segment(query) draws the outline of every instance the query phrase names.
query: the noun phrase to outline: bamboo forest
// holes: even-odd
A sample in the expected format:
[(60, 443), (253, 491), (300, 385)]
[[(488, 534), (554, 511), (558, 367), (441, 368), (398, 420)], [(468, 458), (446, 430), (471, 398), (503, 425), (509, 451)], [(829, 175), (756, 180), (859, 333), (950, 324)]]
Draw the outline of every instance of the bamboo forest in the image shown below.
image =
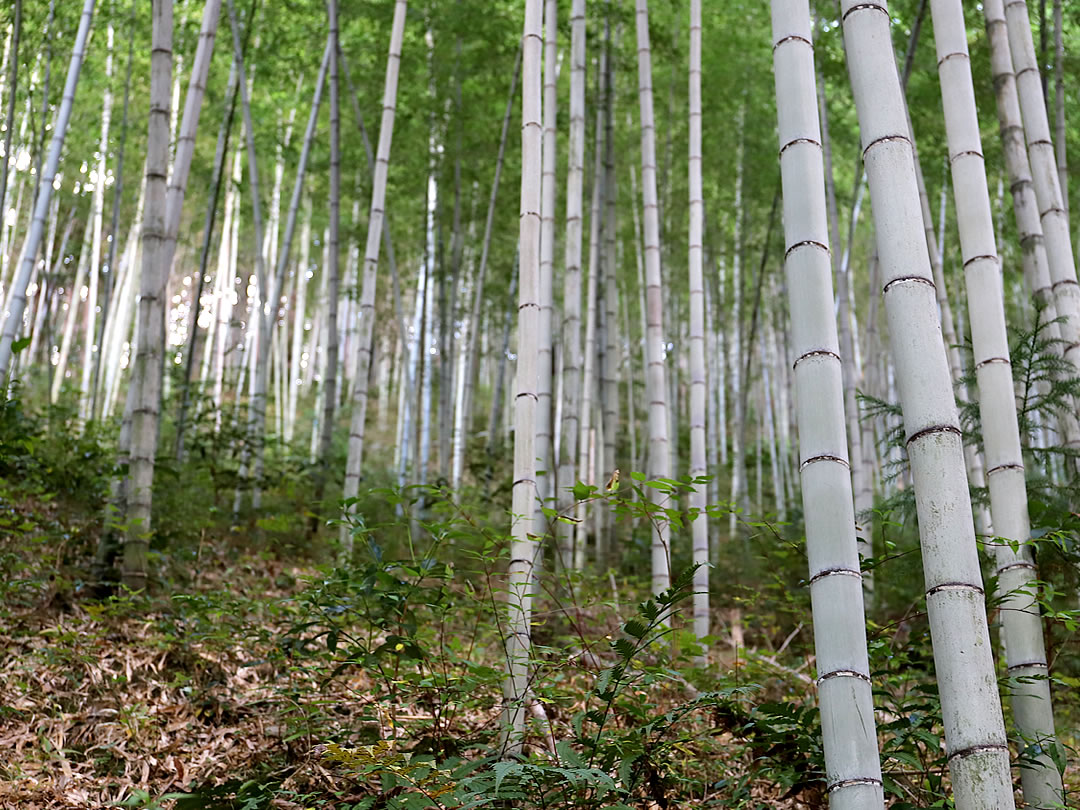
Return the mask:
[(141, 808), (148, 810), (680, 810), (1064, 809), (1080, 800), (1080, 178), (1080, 3), (1047, 0), (0, 0), (0, 809)]

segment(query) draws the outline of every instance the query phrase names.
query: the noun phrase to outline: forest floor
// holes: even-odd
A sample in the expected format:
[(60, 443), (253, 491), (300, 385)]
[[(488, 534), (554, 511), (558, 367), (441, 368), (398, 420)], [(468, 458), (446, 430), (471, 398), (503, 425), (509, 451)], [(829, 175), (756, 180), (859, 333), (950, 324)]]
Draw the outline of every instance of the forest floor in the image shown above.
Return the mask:
[[(370, 667), (342, 667), (328, 640), (314, 635), (321, 657), (296, 641), (319, 618), (309, 597), (327, 577), (327, 568), (284, 564), (271, 554), (246, 551), (239, 536), (198, 545), (182, 588), (173, 585), (148, 599), (119, 596), (92, 599), (82, 571), (56, 560), (65, 554), (47, 552), (39, 535), (15, 532), (0, 538), (0, 560), (5, 576), (0, 593), (0, 794), (0, 808), (219, 808), (230, 810), (378, 807), (379, 786), (328, 759), (326, 743), (363, 733), (365, 739), (420, 738), (416, 730), (439, 725), (440, 708), (419, 689), (389, 708), (374, 697), (380, 686)], [(748, 767), (763, 751), (736, 738), (712, 717), (677, 743), (688, 769), (712, 773), (697, 784), (719, 783), (715, 773), (745, 780), (742, 793), (753, 801), (739, 806), (790, 810), (826, 807), (820, 784), (777, 784), (776, 777)], [(477, 643), (474, 633), (455, 665), (476, 674), (467, 699), (442, 731), (463, 741), (490, 740), (498, 721), (500, 662), (491, 636)], [(656, 800), (645, 793), (632, 805), (641, 809), (719, 806), (700, 793), (674, 791)], [(599, 673), (583, 665), (555, 670), (565, 694), (585, 695)], [(656, 686), (640, 696), (653, 717), (686, 702), (690, 695)], [(571, 733), (570, 708), (548, 707), (555, 736)], [(460, 623), (477, 620), (477, 615), (445, 615), (453, 645), (471, 631)], [(617, 632), (616, 616), (587, 616), (594, 638)], [(67, 525), (72, 547), (91, 548), (92, 526)], [(784, 756), (786, 742), (780, 737), (769, 741), (767, 755)], [(464, 741), (457, 753), (468, 757), (483, 748)], [(779, 670), (802, 668), (797, 656), (788, 668), (764, 651)], [(1068, 781), (1080, 781), (1073, 765)]]
[[(0, 542), (5, 569), (19, 573), (7, 581), (0, 607), (0, 752), (0, 809), (34, 810), (117, 806), (147, 808), (253, 808), (366, 807), (374, 791), (325, 758), (326, 741), (342, 731), (372, 726), (372, 678), (363, 669), (333, 676), (325, 663), (282, 654), (283, 645), (303, 614), (300, 595), (322, 576), (315, 567), (287, 566), (264, 555), (216, 553), (205, 547), (186, 592), (143, 600), (121, 597), (94, 599), (82, 588), (78, 571), (38, 563), (34, 541), (10, 537)], [(453, 730), (464, 738), (482, 736), (498, 724), (497, 690), (455, 717)], [(432, 706), (405, 704), (378, 722), (377, 737), (393, 737), (393, 728), (431, 720)], [(797, 798), (781, 799), (778, 789), (764, 781), (752, 791), (772, 808), (814, 807)], [(473, 650), (477, 662), (491, 655), (490, 645)], [(652, 694), (652, 710), (662, 712), (664, 695)], [(699, 806), (672, 798), (667, 807)], [(639, 807), (658, 808), (662, 805), (645, 797)], [(672, 707), (686, 695), (667, 695)]]

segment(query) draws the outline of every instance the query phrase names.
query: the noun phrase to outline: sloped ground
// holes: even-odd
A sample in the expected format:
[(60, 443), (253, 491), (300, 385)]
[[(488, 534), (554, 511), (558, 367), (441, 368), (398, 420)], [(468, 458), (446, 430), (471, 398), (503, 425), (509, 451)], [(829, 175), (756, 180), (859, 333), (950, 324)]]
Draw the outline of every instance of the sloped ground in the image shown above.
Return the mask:
[[(308, 694), (312, 701), (332, 701), (342, 722), (349, 722), (349, 686), (363, 688), (340, 678), (320, 688), (313, 674), (296, 667), (283, 675), (272, 664), (254, 664), (262, 652), (254, 639), (233, 641), (227, 631), (194, 643), (167, 631), (166, 626), (184, 627), (155, 613), (125, 618), (119, 609), (70, 602), (52, 594), (41, 607), (10, 617), (0, 633), (0, 750), (8, 752), (0, 768), (0, 806), (26, 808), (96, 807), (132, 799), (140, 791), (155, 796), (256, 771), (265, 763), (288, 763), (296, 775), (318, 781), (328, 775), (308, 753), (318, 741), (297, 730), (292, 720)], [(229, 616), (228, 623), (241, 630), (246, 616)], [(259, 582), (234, 583), (230, 586), (245, 590), (259, 586)], [(256, 591), (268, 599), (281, 599), (285, 594), (265, 591)], [(210, 589), (226, 587), (221, 581), (205, 583)]]
[[(323, 757), (324, 741), (337, 732), (372, 726), (371, 683), (363, 672), (326, 679), (327, 669), (282, 657), (280, 641), (297, 620), (296, 594), (309, 571), (251, 558), (242, 564), (204, 570), (194, 594), (141, 604), (125, 599), (101, 602), (81, 599), (60, 578), (26, 578), (11, 602), (22, 607), (6, 610), (0, 619), (0, 775), (0, 807), (36, 810), (47, 808), (171, 807), (177, 795), (197, 789), (203, 797), (193, 807), (211, 806), (212, 800), (239, 796), (255, 802), (213, 805), (287, 808), (348, 806), (380, 791), (347, 776)], [(431, 706), (406, 706), (371, 732), (378, 737), (391, 736), (394, 722), (405, 732), (431, 721)], [(491, 729), (498, 712), (472, 708), (455, 719), (455, 731), (467, 738)], [(785, 800), (772, 806), (807, 806)], [(764, 784), (756, 792), (777, 794)], [(659, 806), (643, 797), (641, 807)]]
[[(34, 558), (34, 543), (10, 538), (0, 544), (8, 576), (0, 602), (0, 808), (16, 809), (125, 807), (346, 808), (382, 793), (376, 781), (348, 775), (324, 756), (327, 741), (345, 738), (389, 739), (396, 734), (420, 739), (438, 711), (425, 700), (403, 705), (389, 718), (374, 698), (376, 686), (362, 667), (333, 674), (327, 660), (291, 655), (286, 640), (306, 617), (300, 594), (317, 572), (252, 555), (204, 552), (185, 594), (140, 601), (120, 597), (99, 602), (78, 591), (78, 577), (49, 558)], [(825, 808), (826, 799), (816, 783), (791, 791), (751, 773), (750, 760), (762, 756), (715, 716), (698, 718), (679, 745), (686, 769), (701, 785), (718, 777), (749, 779), (758, 808)], [(491, 732), (497, 718), (497, 687), (486, 700), (473, 697), (443, 730), (463, 740), (462, 754)], [(713, 791), (682, 793), (679, 777), (661, 803), (644, 792), (633, 806), (643, 808), (712, 806)], [(565, 694), (584, 694), (597, 674), (579, 661), (556, 670)], [(640, 696), (654, 715), (686, 701), (686, 695), (659, 688)], [(576, 705), (550, 706), (550, 718), (556, 738), (570, 735), (568, 724)], [(466, 651), (467, 658), (492, 658), (494, 651), (482, 645)], [(795, 660), (788, 669), (769, 656), (773, 666), (792, 673), (806, 664)], [(595, 615), (590, 632), (604, 638), (602, 623)], [(786, 689), (806, 690), (804, 678), (792, 680)], [(784, 757), (782, 746), (773, 745), (764, 756)], [(186, 805), (179, 795), (198, 792)]]

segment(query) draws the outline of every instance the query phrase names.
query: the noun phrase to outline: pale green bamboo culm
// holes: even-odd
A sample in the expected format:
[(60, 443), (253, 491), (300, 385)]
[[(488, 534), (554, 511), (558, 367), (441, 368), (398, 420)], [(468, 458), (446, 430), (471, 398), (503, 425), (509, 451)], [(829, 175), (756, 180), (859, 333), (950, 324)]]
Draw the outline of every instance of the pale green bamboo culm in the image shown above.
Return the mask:
[(922, 216), (905, 104), (893, 54), (889, 12), (883, 0), (841, 0), (842, 27), (871, 197), (884, 300), (918, 516), (928, 612), (953, 793), (958, 810), (1012, 810), (1014, 803), (1007, 742), (987, 622), (983, 587), (963, 452), (963, 441), (935, 298), (935, 288), (922, 225)]
[(849, 457), (840, 348), (834, 314), (821, 125), (818, 114), (812, 31), (808, 0), (772, 0), (773, 53), (784, 211), (785, 261), (799, 435), (800, 464), (820, 709), (830, 810), (870, 810), (884, 806), (883, 784), (878, 752), (863, 603), (863, 593)]

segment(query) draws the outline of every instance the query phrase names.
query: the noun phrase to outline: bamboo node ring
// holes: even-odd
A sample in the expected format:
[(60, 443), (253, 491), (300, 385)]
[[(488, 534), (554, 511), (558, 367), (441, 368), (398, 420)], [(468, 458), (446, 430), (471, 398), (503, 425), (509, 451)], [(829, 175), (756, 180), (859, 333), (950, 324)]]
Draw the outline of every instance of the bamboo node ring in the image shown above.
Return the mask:
[(818, 677), (817, 684), (819, 685), (825, 681), (838, 677), (846, 677), (860, 679), (870, 684), (871, 678), (866, 674), (852, 670), (845, 669), (841, 669), (826, 673)]
[(864, 161), (868, 153), (873, 147), (889, 142), (903, 142), (910, 146), (912, 145), (910, 137), (903, 134), (896, 134), (892, 135), (887, 135), (877, 138), (866, 145), (862, 152)]
[(825, 349), (817, 349), (806, 352), (795, 360), (792, 366), (793, 369), (797, 367), (801, 361), (814, 357), (830, 357), (840, 362), (841, 359), (838, 353)]
[(785, 250), (785, 260), (796, 250), (801, 247), (812, 246), (820, 249), (829, 255), (830, 251), (827, 245), (817, 240), (802, 240), (802, 241), (794, 243)]
[(884, 13), (888, 17), (888, 11), (882, 5), (875, 3), (861, 3), (853, 6), (844, 13), (841, 22), (845, 22), (848, 16), (857, 11), (866, 10), (876, 10)]
[(1044, 661), (1030, 661), (1028, 662), (1023, 662), (1016, 664), (1010, 665), (1006, 668), (1010, 672), (1024, 668), (1033, 668), (1048, 669), (1048, 663)]
[(983, 588), (977, 585), (971, 583), (957, 582), (947, 582), (935, 586), (927, 590), (925, 594), (927, 598), (940, 592), (953, 590), (958, 591), (975, 591), (981, 595), (985, 595)]
[(861, 778), (851, 778), (837, 781), (831, 784), (827, 788), (827, 792), (830, 793), (845, 788), (865, 785), (879, 787), (883, 784), (880, 779), (869, 777), (863, 777)]
[(778, 154), (779, 156), (783, 156), (784, 152), (791, 146), (799, 144), (807, 144), (819, 147), (821, 147), (821, 142), (812, 138), (802, 137), (797, 137), (787, 142), (779, 149)]
[(892, 279), (882, 288), (883, 295), (891, 289), (893, 285), (906, 282), (911, 282), (923, 284), (932, 287), (936, 292), (936, 287), (932, 279), (922, 276), (904, 276)]
[(833, 575), (837, 575), (848, 576), (862, 579), (862, 574), (858, 570), (840, 567), (824, 569), (811, 577), (808, 583), (811, 585), (820, 580)]
[(1011, 570), (1021, 569), (1036, 570), (1036, 567), (1034, 563), (1027, 561), (1017, 561), (1001, 567), (997, 569), (996, 574), (1000, 575)]
[(794, 34), (783, 37), (774, 44), (773, 49), (774, 51), (782, 45), (791, 41), (799, 41), (811, 46), (812, 48), (812, 42), (805, 37), (795, 34)]
[(850, 468), (849, 462), (845, 458), (830, 454), (820, 454), (807, 459), (800, 464), (800, 471), (805, 470), (809, 465), (820, 462), (827, 461), (838, 463), (846, 468)]
[(979, 254), (969, 258), (963, 262), (963, 267), (966, 268), (973, 263), (982, 260), (990, 260), (997, 263), (998, 259), (998, 256), (994, 254)]
[(982, 753), (995, 753), (1008, 755), (1008, 746), (1003, 744), (990, 743), (970, 746), (951, 753), (948, 758), (950, 761)]
[(949, 424), (944, 424), (940, 425), (932, 425), (922, 429), (914, 433), (906, 439), (905, 445), (909, 445), (918, 439), (931, 434), (942, 433), (952, 433), (958, 436), (962, 437), (962, 432), (957, 426)]

